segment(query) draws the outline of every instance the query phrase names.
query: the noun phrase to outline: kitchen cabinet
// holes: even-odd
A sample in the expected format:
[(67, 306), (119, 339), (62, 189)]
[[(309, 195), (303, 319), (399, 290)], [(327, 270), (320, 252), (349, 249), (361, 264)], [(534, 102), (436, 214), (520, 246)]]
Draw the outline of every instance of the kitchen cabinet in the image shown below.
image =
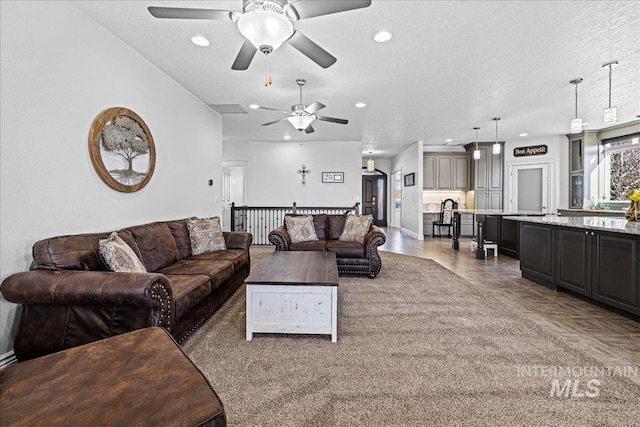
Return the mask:
[(567, 135), (569, 143), (569, 208), (582, 208), (584, 199), (594, 197), (599, 197), (599, 194), (590, 194), (590, 187), (586, 180), (598, 165), (598, 131), (594, 130), (586, 130), (582, 132)]
[(439, 214), (438, 212), (434, 213), (425, 213), (427, 212), (423, 213), (423, 235), (426, 236), (431, 236), (432, 234), (432, 224), (439, 219)]
[[(480, 152), (480, 158), (471, 160), (471, 175), (473, 179), (471, 187), (474, 191), (474, 209), (482, 209), (503, 210), (503, 174), (504, 150), (503, 143), (500, 143), (502, 147), (500, 154), (493, 154), (493, 143), (482, 142), (477, 144)], [(475, 149), (475, 144), (468, 144), (464, 147), (471, 152)]]
[(635, 315), (640, 315), (640, 236), (616, 232), (523, 222), (521, 226), (520, 243), (520, 257), (522, 276), (526, 278), (554, 289), (559, 288), (567, 289), (586, 297)]
[(467, 153), (440, 153), (438, 154), (425, 154), (423, 161), (423, 189), (428, 190), (454, 190), (465, 191), (470, 189), (469, 168), (470, 159)]

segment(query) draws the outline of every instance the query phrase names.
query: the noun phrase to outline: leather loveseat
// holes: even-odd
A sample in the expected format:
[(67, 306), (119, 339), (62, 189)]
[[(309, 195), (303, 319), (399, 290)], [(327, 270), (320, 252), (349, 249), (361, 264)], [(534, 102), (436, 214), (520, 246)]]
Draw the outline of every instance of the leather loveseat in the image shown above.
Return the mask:
[(0, 288), (5, 299), (23, 306), (14, 346), (15, 356), (21, 361), (150, 326), (158, 326), (167, 329), (178, 343), (184, 342), (231, 295), (238, 289), (250, 272), (250, 259), (249, 250), (252, 240), (251, 233), (223, 232), (227, 249), (193, 256), (186, 219), (134, 226), (117, 231), (118, 236), (131, 247), (146, 269), (146, 273), (115, 272), (110, 270), (99, 254), (99, 241), (109, 237), (111, 233), (102, 233), (60, 236), (39, 241), (33, 245), (33, 260), (29, 271), (14, 274), (6, 278)]
[[(276, 246), (276, 250), (287, 251), (330, 251), (336, 254), (338, 273), (366, 274), (369, 278), (375, 278), (380, 271), (382, 263), (377, 248), (385, 243), (386, 237), (380, 228), (372, 224), (364, 237), (363, 243), (340, 240), (348, 214), (313, 214), (312, 217), (317, 239), (298, 243), (293, 243), (285, 224), (269, 232), (269, 241)], [(305, 216), (303, 215), (286, 215), (290, 216)]]

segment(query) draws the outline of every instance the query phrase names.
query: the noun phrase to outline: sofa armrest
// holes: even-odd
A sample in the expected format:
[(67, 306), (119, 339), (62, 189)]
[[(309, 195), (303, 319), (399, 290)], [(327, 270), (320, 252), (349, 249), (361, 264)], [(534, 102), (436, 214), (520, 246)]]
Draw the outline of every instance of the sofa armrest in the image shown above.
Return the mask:
[(247, 232), (223, 232), (224, 237), (226, 246), (229, 249), (242, 249), (249, 252), (249, 248), (252, 243), (252, 234)]
[(368, 248), (370, 247), (374, 249), (375, 247), (383, 245), (386, 241), (386, 236), (382, 230), (378, 227), (376, 225), (372, 225), (369, 230), (365, 237), (363, 245)]
[(268, 237), (270, 242), (276, 246), (276, 250), (285, 251), (289, 250), (289, 248), (291, 241), (289, 234), (286, 229), (284, 225), (278, 227), (270, 232)]
[(4, 280), (0, 288), (4, 298), (11, 302), (26, 305), (32, 304), (47, 305), (71, 305), (110, 306), (159, 309), (158, 326), (169, 327), (172, 322), (175, 310), (171, 285), (167, 277), (157, 273), (131, 273), (96, 271), (59, 270), (32, 270), (11, 275)]

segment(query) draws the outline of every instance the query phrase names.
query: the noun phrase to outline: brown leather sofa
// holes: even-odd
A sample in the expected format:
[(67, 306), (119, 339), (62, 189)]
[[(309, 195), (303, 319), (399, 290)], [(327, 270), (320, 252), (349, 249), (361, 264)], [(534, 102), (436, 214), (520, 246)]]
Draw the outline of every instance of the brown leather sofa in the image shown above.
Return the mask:
[(381, 261), (377, 248), (385, 243), (386, 237), (379, 227), (372, 224), (362, 244), (338, 240), (344, 228), (347, 215), (323, 214), (313, 214), (313, 222), (318, 240), (299, 243), (292, 243), (288, 232), (284, 224), (269, 233), (269, 241), (276, 246), (276, 250), (287, 251), (330, 251), (336, 253), (338, 273), (366, 274), (369, 278), (375, 278), (381, 269)]
[(238, 289), (250, 272), (250, 259), (249, 250), (252, 240), (251, 233), (224, 232), (227, 250), (193, 256), (186, 219), (135, 226), (120, 230), (118, 234), (134, 251), (147, 269), (148, 273), (127, 273), (110, 271), (99, 255), (99, 241), (108, 237), (110, 232), (102, 233), (60, 236), (39, 241), (33, 245), (33, 261), (28, 272), (17, 273), (6, 278), (0, 288), (5, 299), (23, 306), (14, 346), (15, 356), (21, 361), (146, 327), (157, 326), (167, 329), (178, 343), (182, 343), (232, 294)]

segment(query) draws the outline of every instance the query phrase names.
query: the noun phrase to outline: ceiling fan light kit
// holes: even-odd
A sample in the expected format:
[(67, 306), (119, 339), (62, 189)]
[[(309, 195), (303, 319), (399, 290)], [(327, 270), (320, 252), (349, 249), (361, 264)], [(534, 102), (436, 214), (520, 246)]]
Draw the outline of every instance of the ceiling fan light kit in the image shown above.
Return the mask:
[(264, 54), (268, 54), (278, 49), (284, 41), (288, 40), (292, 36), (294, 32), (292, 23), (284, 14), (276, 12), (270, 9), (260, 9), (245, 14), (241, 16), (237, 23), (240, 33), (251, 42), (253, 46)]
[(323, 68), (328, 68), (338, 60), (321, 47), (294, 28), (292, 22), (304, 19), (352, 10), (370, 6), (371, 0), (330, 1), (308, 0), (297, 0), (290, 3), (286, 0), (243, 0), (242, 12), (223, 10), (162, 7), (148, 6), (149, 13), (158, 19), (202, 19), (234, 22), (246, 40), (242, 46), (231, 68), (235, 70), (247, 70), (258, 50), (266, 55), (278, 49), (282, 44), (286, 42)]
[(321, 103), (316, 101), (308, 105), (302, 103), (302, 88), (306, 83), (306, 79), (298, 78), (295, 83), (299, 86), (300, 94), (300, 103), (292, 105), (289, 111), (266, 107), (257, 107), (263, 109), (277, 111), (288, 115), (284, 118), (261, 124), (265, 126), (273, 124), (286, 120), (290, 123), (300, 132), (312, 133), (315, 129), (310, 125), (316, 120), (324, 121), (341, 124), (348, 124), (348, 120), (318, 115), (314, 113), (327, 106)]

